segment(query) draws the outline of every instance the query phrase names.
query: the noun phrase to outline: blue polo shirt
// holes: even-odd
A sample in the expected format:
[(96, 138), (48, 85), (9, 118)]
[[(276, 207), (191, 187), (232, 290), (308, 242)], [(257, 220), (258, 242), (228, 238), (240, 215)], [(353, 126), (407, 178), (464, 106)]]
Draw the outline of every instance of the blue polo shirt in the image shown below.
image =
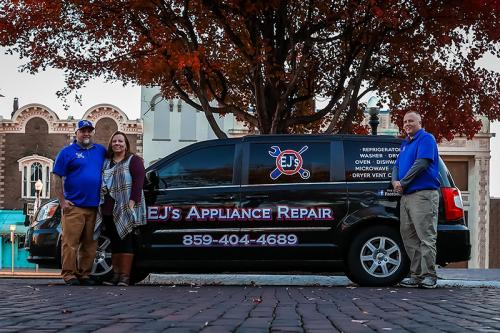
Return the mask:
[(72, 202), (79, 207), (98, 207), (100, 199), (101, 174), (106, 152), (106, 150), (102, 145), (94, 144), (89, 148), (84, 148), (78, 145), (76, 141), (61, 150), (56, 158), (53, 171), (54, 174), (64, 177), (64, 195), (66, 199)]
[(439, 167), (439, 158), (437, 144), (434, 136), (423, 129), (420, 129), (412, 139), (408, 138), (404, 140), (401, 146), (400, 152), (395, 164), (399, 170), (398, 178), (399, 180), (403, 179), (412, 166), (416, 159), (427, 159), (431, 161), (431, 163), (428, 168), (415, 177), (404, 190), (405, 195), (411, 193), (421, 190), (428, 190), (437, 189), (441, 186), (438, 179)]

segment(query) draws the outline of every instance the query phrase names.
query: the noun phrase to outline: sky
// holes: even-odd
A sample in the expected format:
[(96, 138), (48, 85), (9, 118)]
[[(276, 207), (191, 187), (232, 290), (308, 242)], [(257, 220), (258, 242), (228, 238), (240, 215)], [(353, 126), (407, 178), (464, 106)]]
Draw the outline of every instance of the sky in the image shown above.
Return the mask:
[[(0, 47), (0, 94), (5, 97), (0, 97), (0, 116), (10, 120), (14, 97), (19, 97), (19, 107), (27, 104), (36, 103), (45, 105), (57, 114), (60, 119), (65, 119), (69, 116), (79, 119), (89, 109), (97, 104), (106, 103), (114, 105), (126, 113), (129, 119), (140, 119), (140, 87), (128, 85), (124, 87), (121, 82), (107, 83), (102, 80), (94, 80), (87, 83), (86, 87), (77, 92), (83, 97), (81, 106), (74, 100), (74, 96), (68, 96), (69, 109), (65, 110), (63, 106), (64, 102), (56, 97), (56, 92), (65, 88), (63, 72), (52, 69), (32, 75), (19, 72), (18, 67), (27, 62), (14, 55), (4, 55), (4, 49)], [(490, 182), (490, 195), (494, 197), (500, 197), (500, 147), (500, 121), (491, 124), (491, 132), (498, 134), (491, 139)], [(498, 59), (488, 59), (486, 67), (498, 66)]]
[(27, 104), (36, 103), (45, 105), (53, 111), (62, 119), (72, 116), (76, 119), (80, 118), (89, 109), (97, 104), (106, 103), (113, 104), (126, 113), (129, 119), (140, 119), (140, 87), (128, 85), (124, 87), (121, 82), (107, 83), (102, 80), (95, 80), (88, 82), (85, 88), (78, 91), (82, 98), (82, 105), (77, 104), (73, 94), (67, 97), (69, 109), (65, 111), (63, 99), (57, 99), (56, 92), (65, 88), (63, 71), (52, 69), (33, 75), (19, 72), (18, 67), (27, 62), (13, 55), (4, 55), (4, 49), (0, 47), (0, 94), (6, 97), (0, 97), (0, 115), (10, 119), (13, 106), (14, 97), (18, 98), (20, 107)]

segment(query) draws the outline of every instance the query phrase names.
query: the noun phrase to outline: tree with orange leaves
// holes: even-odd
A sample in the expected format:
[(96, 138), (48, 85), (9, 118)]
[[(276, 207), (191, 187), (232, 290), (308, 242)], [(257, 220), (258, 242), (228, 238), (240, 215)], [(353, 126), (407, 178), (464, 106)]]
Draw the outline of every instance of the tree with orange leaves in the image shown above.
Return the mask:
[[(359, 124), (363, 116), (360, 102), (366, 95), (376, 91), (391, 108), (393, 119), (398, 124), (407, 110), (417, 110), (428, 120), (424, 126), (438, 138), (451, 138), (458, 133), (472, 137), (481, 127), (476, 115), (484, 115), (491, 119), (499, 119), (499, 73), (476, 67), (477, 60), (487, 53), (499, 56), (499, 5), (497, 0), (332, 0), (7, 0), (0, 0), (0, 43), (30, 60), (25, 69), (35, 72), (48, 66), (64, 69), (67, 73), (65, 94), (80, 87), (89, 79), (97, 76), (148, 86), (160, 86), (165, 98), (179, 97), (195, 108), (203, 111), (218, 138), (227, 136), (218, 126), (215, 117), (231, 114), (262, 134), (273, 133), (308, 132), (346, 133), (360, 130)], [(319, 96), (327, 102), (318, 110), (313, 99)]]

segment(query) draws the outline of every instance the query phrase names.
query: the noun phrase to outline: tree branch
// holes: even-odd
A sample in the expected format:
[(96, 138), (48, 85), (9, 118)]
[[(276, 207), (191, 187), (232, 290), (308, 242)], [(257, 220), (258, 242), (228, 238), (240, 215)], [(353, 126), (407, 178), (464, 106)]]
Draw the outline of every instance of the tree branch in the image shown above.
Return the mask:
[(227, 136), (221, 129), (217, 123), (213, 115), (211, 107), (208, 100), (203, 92), (205, 85), (203, 75), (200, 79), (200, 86), (197, 86), (194, 81), (192, 72), (188, 69), (184, 69), (184, 74), (190, 86), (190, 87), (197, 96), (200, 102), (204, 112), (207, 120), (210, 126), (218, 138), (227, 138)]

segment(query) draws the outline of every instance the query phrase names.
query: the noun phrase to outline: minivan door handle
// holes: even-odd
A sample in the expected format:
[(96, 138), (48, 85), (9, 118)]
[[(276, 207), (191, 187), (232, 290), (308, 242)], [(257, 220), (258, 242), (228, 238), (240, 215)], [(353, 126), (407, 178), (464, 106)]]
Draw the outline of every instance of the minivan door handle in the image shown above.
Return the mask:
[(235, 198), (235, 196), (233, 195), (217, 195), (213, 196), (213, 199), (218, 200), (234, 200)]
[(246, 195), (245, 198), (248, 199), (265, 199), (269, 198), (269, 195)]

